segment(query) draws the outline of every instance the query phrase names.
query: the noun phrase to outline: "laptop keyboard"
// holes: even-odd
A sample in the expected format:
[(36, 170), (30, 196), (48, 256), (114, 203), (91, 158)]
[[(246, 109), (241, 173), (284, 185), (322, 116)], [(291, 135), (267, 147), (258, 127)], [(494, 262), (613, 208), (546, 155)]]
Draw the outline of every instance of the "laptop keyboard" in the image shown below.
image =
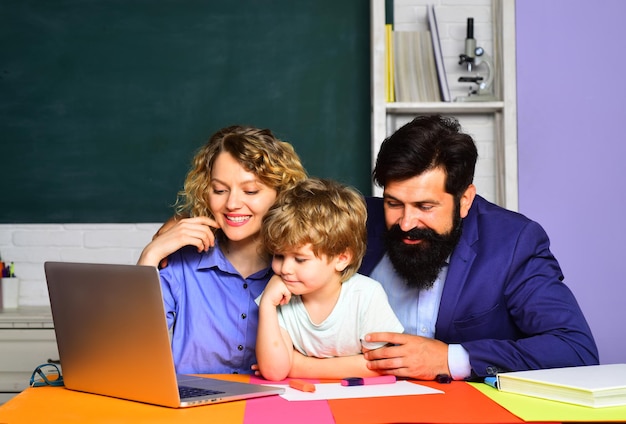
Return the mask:
[(215, 395), (224, 393), (226, 392), (215, 390), (207, 389), (185, 386), (179, 386), (179, 394), (181, 399), (191, 398), (195, 397)]

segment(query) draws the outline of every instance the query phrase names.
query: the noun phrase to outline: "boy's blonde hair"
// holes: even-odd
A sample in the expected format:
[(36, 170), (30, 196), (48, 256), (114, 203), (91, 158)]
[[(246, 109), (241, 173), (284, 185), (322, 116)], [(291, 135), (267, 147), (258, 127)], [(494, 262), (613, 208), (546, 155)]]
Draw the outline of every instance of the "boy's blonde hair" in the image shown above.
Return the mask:
[(265, 249), (272, 253), (283, 253), (290, 252), (310, 243), (314, 254), (318, 257), (325, 255), (331, 258), (347, 251), (351, 252), (353, 257), (351, 263), (342, 273), (342, 281), (345, 281), (355, 274), (359, 267), (365, 253), (367, 236), (366, 229), (367, 209), (362, 195), (354, 189), (331, 180), (313, 178), (309, 178), (282, 192), (274, 205), (265, 216), (262, 225), (261, 235)]
[(292, 145), (276, 138), (270, 130), (244, 126), (231, 126), (222, 129), (213, 134), (206, 144), (198, 150), (193, 159), (191, 169), (187, 175), (184, 185), (184, 189), (179, 192), (176, 207), (176, 214), (183, 216), (203, 216), (214, 217), (209, 207), (209, 194), (211, 187), (211, 174), (215, 160), (220, 153), (227, 152), (248, 171), (256, 175), (262, 183), (275, 190), (280, 194), (284, 190), (290, 188), (297, 182), (305, 179), (307, 175)]

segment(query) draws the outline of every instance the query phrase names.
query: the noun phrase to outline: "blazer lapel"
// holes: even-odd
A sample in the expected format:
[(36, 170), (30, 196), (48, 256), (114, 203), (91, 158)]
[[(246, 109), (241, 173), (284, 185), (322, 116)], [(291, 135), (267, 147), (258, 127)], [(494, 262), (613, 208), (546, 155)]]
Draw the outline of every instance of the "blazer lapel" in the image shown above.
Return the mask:
[(463, 221), (463, 231), (458, 244), (451, 255), (448, 271), (442, 294), (435, 332), (435, 337), (449, 342), (450, 338), (455, 339), (455, 329), (453, 325), (454, 315), (457, 305), (460, 300), (472, 266), (476, 254), (472, 246), (478, 239), (477, 222), (478, 208), (475, 203), (470, 210), (469, 214)]

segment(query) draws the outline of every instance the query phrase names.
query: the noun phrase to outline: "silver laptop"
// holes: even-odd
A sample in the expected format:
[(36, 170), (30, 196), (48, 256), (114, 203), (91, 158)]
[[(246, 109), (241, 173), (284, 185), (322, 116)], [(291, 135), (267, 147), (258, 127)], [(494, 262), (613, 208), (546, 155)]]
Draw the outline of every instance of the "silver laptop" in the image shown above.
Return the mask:
[(253, 384), (176, 374), (164, 310), (158, 269), (150, 266), (47, 262), (44, 264), (53, 319), (64, 382), (68, 389), (176, 408), (238, 400), (284, 393), (284, 389)]

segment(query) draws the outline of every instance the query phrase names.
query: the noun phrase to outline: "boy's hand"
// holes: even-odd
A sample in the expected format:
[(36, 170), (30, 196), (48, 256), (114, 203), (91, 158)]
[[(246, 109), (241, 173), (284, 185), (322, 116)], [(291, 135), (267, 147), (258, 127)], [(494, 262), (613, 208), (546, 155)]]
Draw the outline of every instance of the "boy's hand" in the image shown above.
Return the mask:
[(291, 297), (291, 292), (290, 292), (280, 276), (274, 275), (269, 281), (264, 290), (260, 303), (269, 302), (275, 307), (276, 306), (283, 305), (288, 303)]

